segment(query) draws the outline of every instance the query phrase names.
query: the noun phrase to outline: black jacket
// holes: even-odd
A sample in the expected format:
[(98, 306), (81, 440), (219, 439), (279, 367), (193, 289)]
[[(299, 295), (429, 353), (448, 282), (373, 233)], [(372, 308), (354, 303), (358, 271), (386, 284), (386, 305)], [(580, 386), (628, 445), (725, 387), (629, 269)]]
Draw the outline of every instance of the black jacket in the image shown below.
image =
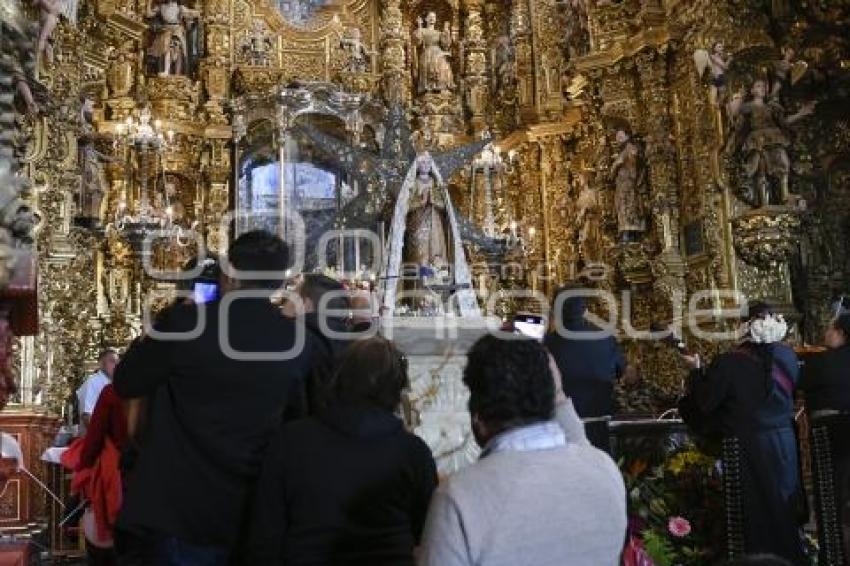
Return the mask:
[(235, 542), (244, 516), (249, 491), (258, 474), (269, 440), (285, 419), (303, 415), (304, 383), (309, 371), (309, 339), (303, 326), (304, 348), (291, 359), (248, 360), (239, 358), (264, 352), (279, 356), (296, 345), (296, 325), (265, 299), (240, 299), (231, 304), (226, 319), (221, 314), (218, 301), (204, 305), (181, 305), (169, 308), (155, 325), (158, 332), (187, 332), (198, 326), (201, 334), (188, 340), (147, 337), (132, 344), (114, 373), (114, 387), (122, 398), (154, 396), (150, 421), (119, 519), (119, 525), (130, 530), (150, 530), (200, 545), (229, 546)]
[[(307, 382), (307, 404), (309, 415), (315, 415), (324, 405), (325, 401), (328, 396), (327, 387), (337, 368), (342, 355), (352, 341), (350, 330), (345, 320), (327, 317), (321, 322), (317, 313), (306, 313), (303, 320), (311, 340), (313, 350), (311, 374)], [(329, 335), (328, 331), (335, 332), (336, 336)]]
[(419, 542), (431, 495), (437, 484), (435, 462), (427, 445), (419, 438), (403, 429), (402, 422), (392, 414), (377, 409), (331, 408), (320, 416), (288, 424), (270, 449), (257, 492), (248, 564), (259, 566), (282, 564), (289, 566), (358, 564), (364, 566), (413, 565), (413, 548)]
[[(562, 375), (562, 384), (565, 394), (571, 398), (577, 412), (582, 419), (612, 415), (614, 411), (614, 384), (625, 368), (625, 361), (614, 336), (597, 337), (583, 340), (564, 337), (552, 331), (545, 336), (544, 343), (552, 355)], [(568, 320), (564, 322), (566, 328), (574, 332), (586, 332), (590, 336), (601, 333), (600, 329), (587, 322)]]
[(845, 346), (816, 355), (806, 362), (801, 383), (801, 387), (805, 393), (808, 411), (827, 410), (850, 411), (850, 344)]

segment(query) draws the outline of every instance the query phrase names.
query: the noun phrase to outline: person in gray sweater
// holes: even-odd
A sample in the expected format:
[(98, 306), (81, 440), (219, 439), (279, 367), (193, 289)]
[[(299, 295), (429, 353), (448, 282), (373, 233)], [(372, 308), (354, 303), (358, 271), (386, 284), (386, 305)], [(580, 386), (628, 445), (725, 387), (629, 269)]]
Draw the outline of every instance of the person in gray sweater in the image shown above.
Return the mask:
[(419, 558), (421, 566), (556, 566), (611, 566), (618, 565), (627, 527), (625, 487), (620, 471), (608, 455), (590, 445), (571, 403), (561, 389), (557, 366), (541, 344), (531, 339), (514, 338), (507, 340), (488, 335), (477, 342), (470, 351), (463, 379), (470, 391), (469, 406), (475, 438), (483, 450), (480, 460), (445, 480), (436, 491), (430, 505)]

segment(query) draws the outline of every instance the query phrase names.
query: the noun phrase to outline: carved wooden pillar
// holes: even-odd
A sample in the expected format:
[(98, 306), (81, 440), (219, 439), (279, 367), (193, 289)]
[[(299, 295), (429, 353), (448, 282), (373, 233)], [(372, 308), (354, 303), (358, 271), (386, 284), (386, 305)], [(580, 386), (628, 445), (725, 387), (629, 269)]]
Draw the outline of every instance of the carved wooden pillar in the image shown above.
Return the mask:
[(232, 167), (231, 160), (231, 152), (228, 139), (214, 139), (208, 143), (208, 156), (209, 162), (207, 174), (209, 186), (206, 196), (205, 209), (206, 239), (209, 253), (222, 253), (227, 246), (228, 234), (228, 223), (222, 221), (229, 208), (230, 198), (230, 186), (229, 181)]
[(685, 264), (680, 253), (679, 226), (680, 201), (678, 187), (677, 151), (672, 136), (672, 117), (670, 113), (671, 102), (667, 53), (666, 45), (658, 49), (647, 49), (638, 54), (635, 59), (640, 86), (640, 95), (643, 105), (644, 129), (646, 133), (646, 157), (650, 188), (648, 207), (651, 214), (650, 228), (660, 245), (661, 252), (653, 261), (654, 287), (658, 295), (654, 310), (660, 318), (673, 320), (682, 316), (672, 305), (678, 305), (681, 301), (675, 299), (675, 294), (685, 292)]
[(636, 60), (641, 91), (640, 95), (644, 106), (644, 126), (647, 144), (646, 155), (651, 191), (649, 205), (653, 213), (653, 226), (658, 240), (664, 250), (679, 249), (678, 237), (672, 237), (679, 233), (679, 207), (677, 153), (672, 134), (672, 118), (669, 112), (671, 105), (669, 89), (666, 46), (657, 51), (653, 49), (645, 50), (637, 55)]
[(382, 7), (381, 34), (380, 44), (382, 53), (382, 93), (386, 104), (394, 104), (403, 103), (407, 98), (406, 87), (405, 58), (403, 24), (403, 17), (400, 6), (400, 0), (383, 0)]
[(204, 21), (206, 33), (206, 55), (200, 66), (200, 77), (203, 81), (207, 100), (204, 106), (209, 122), (216, 124), (226, 124), (227, 120), (223, 111), (223, 104), (229, 93), (229, 82), (230, 70), (229, 66), (231, 45), (229, 16), (230, 12), (227, 0), (208, 0), (204, 14)]
[(487, 93), (486, 44), (484, 38), (482, 15), (483, 0), (465, 0), (465, 7), (466, 11), (464, 44), (465, 60), (465, 97), (467, 109), (470, 115), (471, 126), (473, 133), (480, 133), (487, 128), (485, 116), (485, 111), (487, 104)]
[(533, 44), (531, 20), (527, 1), (517, 0), (512, 4), (511, 17), (511, 31), (515, 47), (518, 105), (520, 118), (523, 122), (530, 123), (536, 122), (535, 95), (535, 73), (533, 53)]

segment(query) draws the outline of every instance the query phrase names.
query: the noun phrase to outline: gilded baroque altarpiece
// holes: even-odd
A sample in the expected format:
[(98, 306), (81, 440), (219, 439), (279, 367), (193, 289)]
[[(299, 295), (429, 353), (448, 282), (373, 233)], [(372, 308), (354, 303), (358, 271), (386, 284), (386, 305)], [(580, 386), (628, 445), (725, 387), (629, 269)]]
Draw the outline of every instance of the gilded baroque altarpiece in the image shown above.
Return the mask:
[[(490, 136), (490, 160), (478, 160), (449, 179), (449, 192), (463, 220), (490, 240), (501, 237), (516, 244), (497, 259), (473, 237), (466, 242), (476, 287), (484, 295), (518, 289), (553, 291), (559, 284), (583, 276), (598, 288), (615, 293), (630, 325), (640, 330), (682, 318), (675, 305), (704, 289), (705, 325), (723, 326), (711, 313), (728, 304), (719, 292), (732, 289), (777, 304), (797, 322), (797, 338), (814, 341), (828, 315), (831, 296), (850, 285), (848, 218), (850, 199), (848, 104), (850, 49), (840, 30), (849, 16), (845, 2), (813, 2), (802, 8), (785, 1), (643, 0), (332, 0), (326, 2), (285, 0), (80, 0), (62, 14), (49, 39), (53, 61), (42, 53), (36, 75), (49, 92), (48, 101), (24, 116), (24, 170), (34, 184), (25, 196), (40, 216), (36, 241), (39, 255), (41, 334), (20, 340), (17, 351), (23, 386), (17, 401), (60, 409), (103, 346), (123, 347), (140, 329), (142, 312), (151, 295), (164, 304), (173, 286), (148, 275), (137, 246), (113, 226), (125, 209), (135, 210), (143, 196), (138, 184), (162, 189), (186, 226), (193, 226), (211, 251), (225, 250), (230, 233), (225, 220), (234, 207), (240, 151), (266, 135), (276, 152), (286, 145), (289, 116), (279, 110), (281, 93), (295, 89), (331, 93), (322, 101), (338, 110), (353, 95), (363, 111), (331, 132), (380, 148), (382, 111), (401, 106), (412, 128), (433, 148), (445, 149)], [(652, 412), (669, 405), (679, 389), (681, 371), (672, 353), (642, 340), (626, 339), (628, 356), (643, 369), (645, 386), (621, 394), (624, 408)], [(169, 141), (152, 161), (125, 148), (128, 124), (138, 129), (145, 111)], [(177, 269), (195, 250), (184, 243), (154, 249), (148, 260), (157, 269)], [(535, 307), (506, 297), (498, 314)], [(718, 346), (694, 341), (706, 353)], [(85, 213), (91, 193), (100, 199)]]

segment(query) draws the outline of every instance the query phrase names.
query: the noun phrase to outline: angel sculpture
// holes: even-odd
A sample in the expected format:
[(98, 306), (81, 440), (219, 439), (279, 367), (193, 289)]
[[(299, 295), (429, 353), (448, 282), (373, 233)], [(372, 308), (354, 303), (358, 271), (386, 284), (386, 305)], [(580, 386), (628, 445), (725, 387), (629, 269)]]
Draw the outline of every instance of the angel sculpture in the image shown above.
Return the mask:
[(781, 94), (786, 85), (794, 85), (801, 79), (806, 72), (808, 67), (806, 61), (794, 61), (796, 53), (794, 49), (790, 47), (786, 47), (782, 49), (782, 59), (774, 62), (772, 72), (773, 82), (771, 92), (771, 97), (776, 97)]
[(710, 102), (714, 105), (718, 105), (722, 97), (725, 92), (726, 82), (725, 74), (734, 58), (730, 55), (726, 55), (723, 42), (717, 41), (712, 45), (711, 52), (704, 49), (699, 49), (694, 52), (694, 60), (699, 76), (703, 77), (707, 69), (711, 68), (712, 79), (710, 89)]
[(780, 204), (786, 204), (790, 198), (789, 177), (791, 166), (787, 148), (791, 144), (787, 134), (789, 127), (801, 119), (813, 113), (816, 105), (813, 101), (803, 105), (797, 113), (786, 117), (784, 107), (774, 99), (767, 99), (767, 83), (759, 78), (753, 84), (750, 91), (751, 97), (750, 101), (744, 101), (744, 91), (737, 92), (727, 106), (728, 113), (733, 122), (734, 130), (729, 140), (728, 150), (741, 152), (744, 162), (744, 174), (754, 182), (758, 205), (763, 206), (770, 204), (768, 185), (770, 178), (778, 182)]

